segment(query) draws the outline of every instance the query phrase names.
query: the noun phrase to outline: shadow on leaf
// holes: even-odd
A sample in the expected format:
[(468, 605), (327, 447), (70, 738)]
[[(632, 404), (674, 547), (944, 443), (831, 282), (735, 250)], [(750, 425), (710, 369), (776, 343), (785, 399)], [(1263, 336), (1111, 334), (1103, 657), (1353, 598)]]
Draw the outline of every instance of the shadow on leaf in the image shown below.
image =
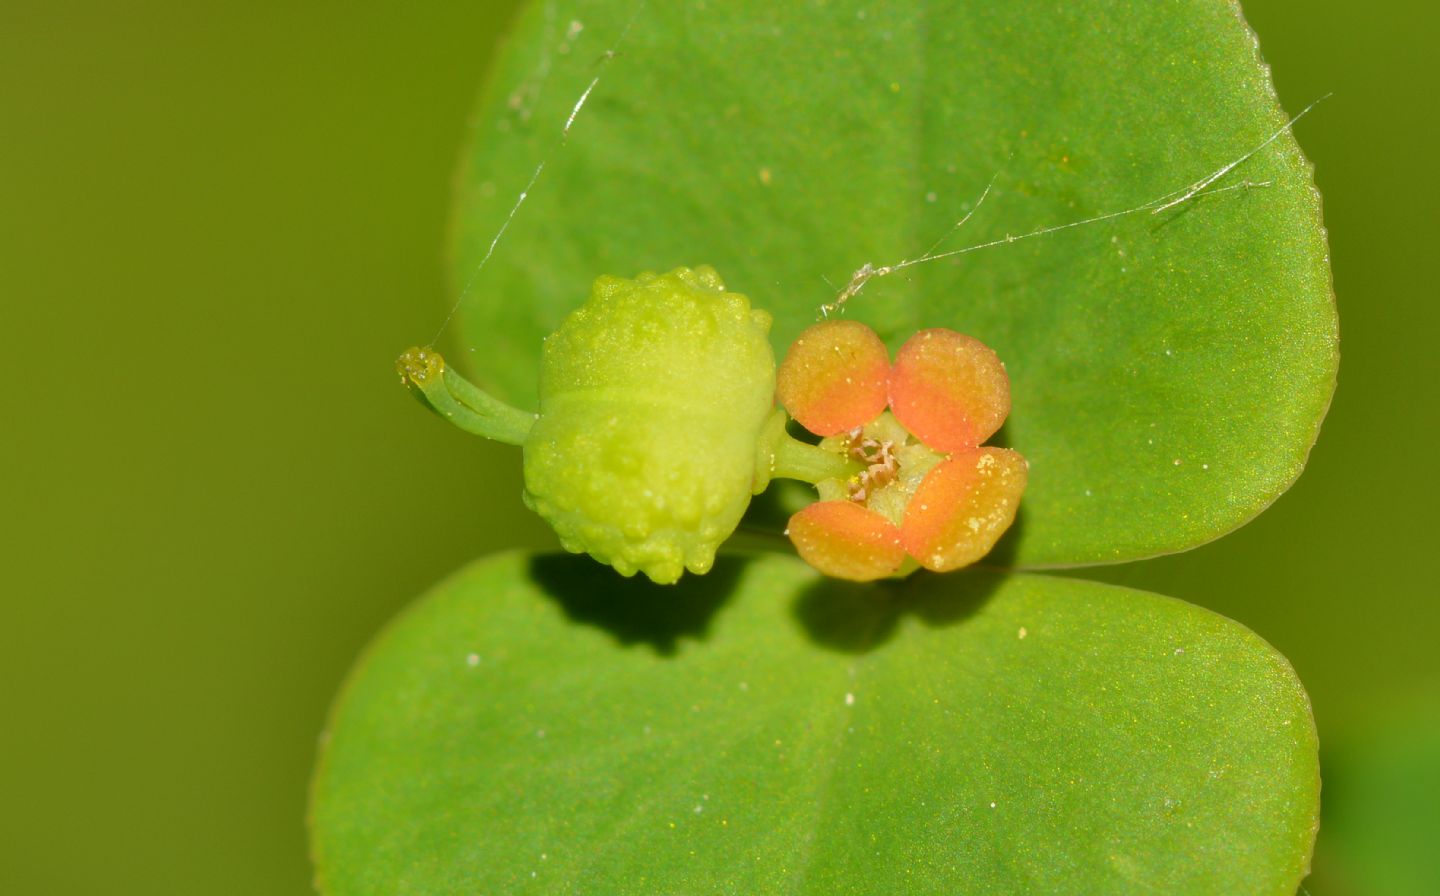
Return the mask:
[(972, 569), (965, 571), (938, 575), (921, 571), (904, 580), (860, 583), (821, 579), (803, 591), (794, 606), (795, 617), (818, 644), (840, 652), (867, 653), (885, 644), (894, 634), (903, 616), (912, 615), (932, 626), (945, 626), (960, 623), (975, 613), (1006, 579), (1004, 573)]
[(642, 576), (627, 578), (585, 556), (552, 554), (531, 558), (528, 573), (545, 594), (557, 602), (570, 620), (606, 631), (622, 645), (646, 644), (662, 655), (674, 655), (680, 637), (704, 638), (716, 613), (732, 593), (745, 561), (735, 557), (719, 557), (708, 575), (687, 575), (674, 585), (657, 585)]

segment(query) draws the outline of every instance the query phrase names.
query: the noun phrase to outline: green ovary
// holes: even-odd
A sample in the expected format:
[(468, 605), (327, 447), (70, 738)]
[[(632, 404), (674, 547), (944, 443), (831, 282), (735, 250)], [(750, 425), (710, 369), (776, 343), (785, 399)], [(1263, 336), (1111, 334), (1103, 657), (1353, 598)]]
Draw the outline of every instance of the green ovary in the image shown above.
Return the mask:
[(768, 340), (769, 314), (751, 308), (746, 297), (726, 291), (714, 270), (702, 267), (628, 279), (598, 278), (587, 303), (567, 317), (543, 348), (540, 387), (540, 415), (524, 443), (526, 502), (554, 527), (567, 551), (588, 553), (627, 576), (640, 570), (659, 583), (675, 582), (686, 569), (701, 574), (711, 567), (716, 549), (735, 529), (752, 495), (757, 437), (773, 406), (775, 364)]

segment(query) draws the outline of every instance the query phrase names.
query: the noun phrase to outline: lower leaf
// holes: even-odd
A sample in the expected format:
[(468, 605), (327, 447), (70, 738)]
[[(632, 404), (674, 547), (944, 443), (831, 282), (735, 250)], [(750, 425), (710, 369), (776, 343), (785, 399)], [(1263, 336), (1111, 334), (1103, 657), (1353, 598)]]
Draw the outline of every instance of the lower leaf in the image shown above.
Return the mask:
[(335, 708), (314, 784), (311, 831), (319, 881), (324, 893), (985, 893), (1048, 892), (1293, 893), (1307, 869), (1319, 811), (1316, 740), (1307, 698), (1285, 659), (1243, 626), (1177, 600), (1100, 584), (1052, 577), (971, 572), (862, 586), (823, 579), (794, 558), (720, 559), (713, 573), (667, 588), (621, 578), (581, 558), (505, 555), (477, 563), (442, 585), (393, 624), (361, 659)]

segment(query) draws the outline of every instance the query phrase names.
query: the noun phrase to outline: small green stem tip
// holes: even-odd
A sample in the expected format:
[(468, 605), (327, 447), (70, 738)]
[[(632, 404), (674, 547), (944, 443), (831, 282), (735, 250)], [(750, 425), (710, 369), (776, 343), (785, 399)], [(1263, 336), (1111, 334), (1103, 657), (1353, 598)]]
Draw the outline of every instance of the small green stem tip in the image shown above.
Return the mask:
[(403, 383), (415, 390), (430, 407), (462, 430), (507, 444), (522, 445), (536, 418), (534, 414), (515, 408), (496, 399), (449, 368), (440, 354), (432, 349), (415, 347), (404, 352), (396, 362), (396, 369)]
[(863, 471), (862, 465), (846, 457), (800, 441), (790, 436), (786, 430), (788, 416), (784, 410), (777, 408), (762, 429), (757, 442), (756, 472), (753, 491), (757, 494), (763, 491), (773, 478), (788, 478), (815, 484), (828, 479), (845, 479)]

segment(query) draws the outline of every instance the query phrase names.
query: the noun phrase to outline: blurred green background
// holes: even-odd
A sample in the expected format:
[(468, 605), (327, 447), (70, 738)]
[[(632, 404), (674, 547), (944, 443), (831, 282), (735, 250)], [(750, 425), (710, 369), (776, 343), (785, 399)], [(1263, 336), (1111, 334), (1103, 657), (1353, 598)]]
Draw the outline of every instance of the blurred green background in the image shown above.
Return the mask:
[[(0, 611), (0, 893), (299, 894), (310, 890), (303, 818), (306, 783), (326, 708), (347, 667), (373, 632), (424, 588), (472, 557), (509, 545), (550, 547), (549, 531), (520, 504), (518, 454), (463, 437), (416, 407), (389, 369), (397, 351), (432, 334), (449, 299), (441, 268), (450, 181), (477, 86), (514, 3), (86, 3), (0, 7), (0, 333), (5, 359), (0, 490), (6, 574)], [(1433, 114), (1439, 15), (1431, 7), (1253, 0), (1245, 5), (1288, 110), (1336, 93), (1296, 128), (1324, 192), (1342, 320), (1342, 382), (1309, 469), (1292, 491), (1247, 529), (1186, 555), (1086, 574), (1186, 598), (1245, 622), (1289, 655), (1311, 692), (1325, 748), (1325, 821), (1310, 894), (1440, 892), (1433, 856), (1440, 799), (1440, 609), (1428, 567), (1440, 490), (1429, 445), (1436, 435), (1438, 293), (1424, 272), (1440, 232), (1440, 192), (1428, 161), (1440, 135)]]

